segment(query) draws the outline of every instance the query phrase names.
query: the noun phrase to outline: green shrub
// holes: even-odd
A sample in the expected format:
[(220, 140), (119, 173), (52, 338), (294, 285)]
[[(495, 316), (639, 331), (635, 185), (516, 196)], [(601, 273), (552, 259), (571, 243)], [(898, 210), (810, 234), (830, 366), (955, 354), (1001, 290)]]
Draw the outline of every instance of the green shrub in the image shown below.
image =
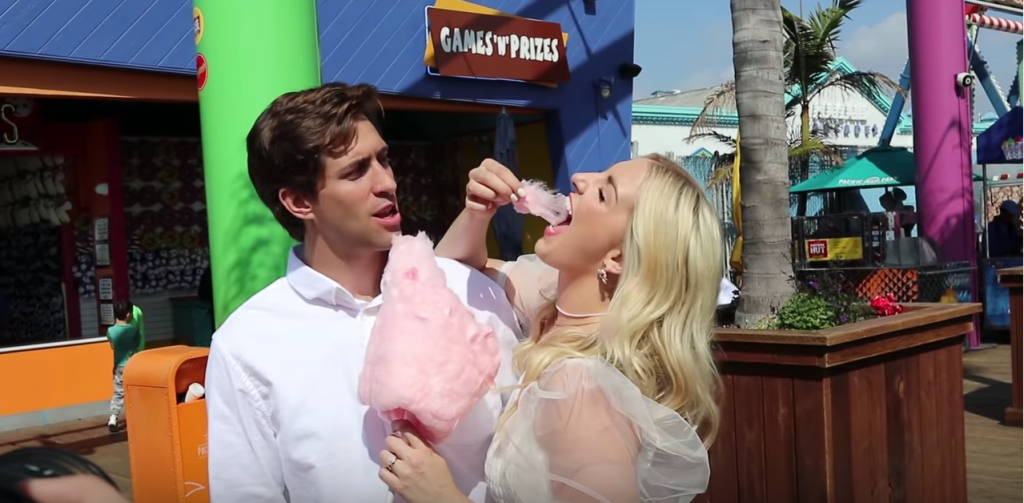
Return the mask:
[(804, 330), (819, 330), (834, 327), (837, 323), (835, 309), (831, 303), (823, 297), (807, 292), (798, 292), (788, 302), (779, 309), (775, 317), (776, 325), (781, 329)]

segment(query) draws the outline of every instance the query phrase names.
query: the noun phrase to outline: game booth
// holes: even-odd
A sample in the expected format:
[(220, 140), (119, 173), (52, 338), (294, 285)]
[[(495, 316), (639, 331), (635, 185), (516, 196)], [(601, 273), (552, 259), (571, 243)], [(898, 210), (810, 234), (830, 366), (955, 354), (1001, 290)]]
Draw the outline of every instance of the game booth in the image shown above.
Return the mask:
[[(262, 109), (280, 93), (328, 82), (371, 82), (382, 92), (383, 132), (398, 185), (404, 233), (422, 230), (437, 240), (462, 209), (467, 172), (489, 156), (504, 162), (521, 177), (543, 180), (566, 192), (573, 172), (601, 170), (630, 156), (629, 131), (632, 81), (641, 69), (633, 63), (633, 2), (528, 2), (512, 13), (458, 0), (379, 2), (305, 2), (267, 7), (249, 15), (245, 27), (233, 23), (233, 12), (252, 8), (240, 0), (196, 1), (193, 15), (197, 55), (203, 153), (216, 317), (218, 322), (258, 290), (281, 275), (291, 241), (250, 189), (241, 141)], [(207, 501), (205, 462), (205, 404), (187, 398), (191, 386), (204, 382), (205, 349), (178, 346), (140, 353), (129, 364), (124, 375), (129, 406), (128, 432), (135, 499), (141, 501), (176, 493), (179, 501)], [(510, 213), (497, 215), (491, 239), (491, 253), (509, 258), (530, 252), (544, 225)], [(258, 84), (253, 83), (253, 74), (268, 77)]]
[[(819, 216), (793, 217), (792, 222), (794, 268), (798, 276), (807, 277), (822, 273), (841, 274), (858, 295), (865, 298), (892, 293), (902, 302), (970, 302), (973, 265), (967, 262), (943, 261), (934, 243), (916, 233), (917, 215), (913, 208), (898, 206), (898, 187), (916, 185), (914, 153), (904, 148), (879, 145), (848, 160), (841, 168), (825, 173), (793, 186), (790, 193), (818, 192), (824, 195), (828, 211)], [(878, 213), (848, 212), (844, 205), (844, 191), (879, 187), (887, 189), (887, 196), (895, 202), (889, 211)]]
[[(977, 138), (977, 162), (982, 168), (985, 185), (982, 193), (983, 207), (982, 219), (986, 229), (983, 235), (983, 248), (979, 255), (982, 272), (985, 312), (984, 322), (987, 327), (1006, 330), (1010, 328), (1010, 300), (1008, 290), (999, 284), (997, 270), (1022, 266), (1020, 232), (1020, 205), (1024, 180), (1019, 176), (1002, 175), (990, 180), (988, 174), (989, 166), (1009, 164), (1020, 166), (1023, 158), (1022, 129), (1022, 108), (1018, 105), (1001, 117)], [(1004, 205), (1008, 202), (1017, 204), (1017, 245), (1015, 250), (996, 250), (990, 241), (989, 227), (1007, 225), (1002, 220), (1005, 216)]]
[[(0, 431), (106, 414), (110, 395), (110, 350), (103, 333), (111, 323), (113, 299), (129, 298), (144, 310), (148, 354), (163, 354), (178, 363), (153, 362), (146, 376), (124, 377), (138, 404), (147, 385), (171, 399), (149, 409), (153, 426), (178, 415), (179, 386), (201, 381), (214, 320), (196, 297), (201, 275), (212, 267), (216, 322), (221, 322), (241, 302), (283, 273), (288, 248), (294, 244), (256, 197), (247, 177), (243, 139), (257, 116), (276, 95), (329, 82), (372, 83), (380, 90), (384, 115), (382, 129), (399, 186), (404, 232), (423, 231), (437, 240), (462, 208), (467, 173), (486, 157), (496, 157), (519, 174), (567, 190), (572, 172), (601, 170), (630, 156), (629, 130), (633, 80), (641, 69), (633, 63), (634, 2), (524, 2), (513, 12), (457, 0), (377, 2), (278, 2), (255, 13), (246, 1), (195, 2), (190, 23), (171, 16), (141, 20), (156, 23), (153, 36), (186, 41), (196, 74), (184, 76), (188, 92), (181, 94), (182, 75), (109, 71), (118, 78), (91, 78), (106, 70), (78, 64), (71, 70), (91, 72), (88, 77), (39, 64), (8, 75), (60, 75), (62, 83), (88, 83), (88, 90), (76, 89), (52, 100), (53, 91), (26, 85), (18, 91), (39, 96), (26, 102), (3, 100), (4, 118), (18, 124), (20, 137), (5, 129), (0, 159), (0, 374), (13, 383), (41, 368), (49, 369), (42, 378), (18, 387), (0, 402)], [(513, 214), (498, 215), (489, 241), (490, 253), (508, 258), (530, 252), (544, 225)], [(170, 356), (158, 345), (190, 345), (187, 355)], [(140, 78), (142, 91), (134, 94), (117, 86)], [(237, 23), (240, 10), (247, 10), (245, 25)], [(174, 45), (165, 60), (179, 59)], [(141, 101), (111, 99), (138, 95)], [(166, 465), (153, 473), (171, 474)], [(135, 486), (146, 489), (144, 475)]]

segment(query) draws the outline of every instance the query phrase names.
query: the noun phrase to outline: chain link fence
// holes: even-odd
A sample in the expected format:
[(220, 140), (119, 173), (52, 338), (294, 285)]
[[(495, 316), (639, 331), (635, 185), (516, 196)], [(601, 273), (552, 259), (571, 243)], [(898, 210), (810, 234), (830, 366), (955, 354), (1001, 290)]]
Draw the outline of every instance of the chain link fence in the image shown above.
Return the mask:
[[(738, 234), (734, 221), (733, 214), (731, 177), (725, 178), (724, 182), (712, 185), (710, 181), (717, 168), (730, 169), (733, 161), (724, 159), (717, 154), (711, 155), (680, 156), (670, 151), (662, 154), (673, 160), (697, 179), (702, 185), (709, 199), (715, 207), (722, 225), (725, 242), (723, 261), (725, 268), (729, 269), (729, 260)], [(811, 159), (809, 166), (809, 178), (833, 170), (841, 165), (816, 156)], [(820, 194), (809, 194), (807, 201), (807, 215), (813, 215), (822, 213), (826, 210), (827, 198)], [(799, 162), (792, 159), (789, 172), (790, 185), (801, 182)], [(790, 215), (795, 216), (797, 212), (798, 200), (796, 195), (790, 195)], [(851, 149), (842, 151), (844, 158), (855, 156), (860, 150)]]

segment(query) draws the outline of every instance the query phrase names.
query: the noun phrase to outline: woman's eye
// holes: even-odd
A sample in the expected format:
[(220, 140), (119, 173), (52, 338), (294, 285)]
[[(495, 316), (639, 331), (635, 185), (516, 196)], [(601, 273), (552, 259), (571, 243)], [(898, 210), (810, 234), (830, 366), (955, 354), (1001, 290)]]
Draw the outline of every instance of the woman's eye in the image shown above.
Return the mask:
[(598, 189), (598, 191), (599, 201), (603, 203), (605, 200), (603, 189)]

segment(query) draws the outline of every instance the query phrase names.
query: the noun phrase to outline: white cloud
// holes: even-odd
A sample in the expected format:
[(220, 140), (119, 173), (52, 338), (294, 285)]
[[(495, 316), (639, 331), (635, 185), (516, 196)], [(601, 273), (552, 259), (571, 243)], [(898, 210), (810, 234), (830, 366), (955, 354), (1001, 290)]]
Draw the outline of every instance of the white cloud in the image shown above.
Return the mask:
[[(845, 57), (858, 69), (882, 72), (897, 82), (909, 55), (906, 12), (896, 12), (879, 22), (872, 25), (862, 25), (849, 32), (840, 43), (839, 54)], [(1020, 36), (989, 30), (981, 30), (979, 37), (979, 46), (992, 71), (1004, 92), (1008, 89), (1013, 79), (1015, 69), (1014, 58), (1014, 45)], [(976, 116), (992, 110), (990, 102), (979, 84), (975, 89)], [(905, 110), (909, 112), (909, 105)]]
[(882, 72), (897, 81), (908, 56), (907, 20), (905, 12), (896, 12), (874, 25), (862, 25), (849, 32), (840, 43), (839, 54), (846, 58), (859, 70)]

